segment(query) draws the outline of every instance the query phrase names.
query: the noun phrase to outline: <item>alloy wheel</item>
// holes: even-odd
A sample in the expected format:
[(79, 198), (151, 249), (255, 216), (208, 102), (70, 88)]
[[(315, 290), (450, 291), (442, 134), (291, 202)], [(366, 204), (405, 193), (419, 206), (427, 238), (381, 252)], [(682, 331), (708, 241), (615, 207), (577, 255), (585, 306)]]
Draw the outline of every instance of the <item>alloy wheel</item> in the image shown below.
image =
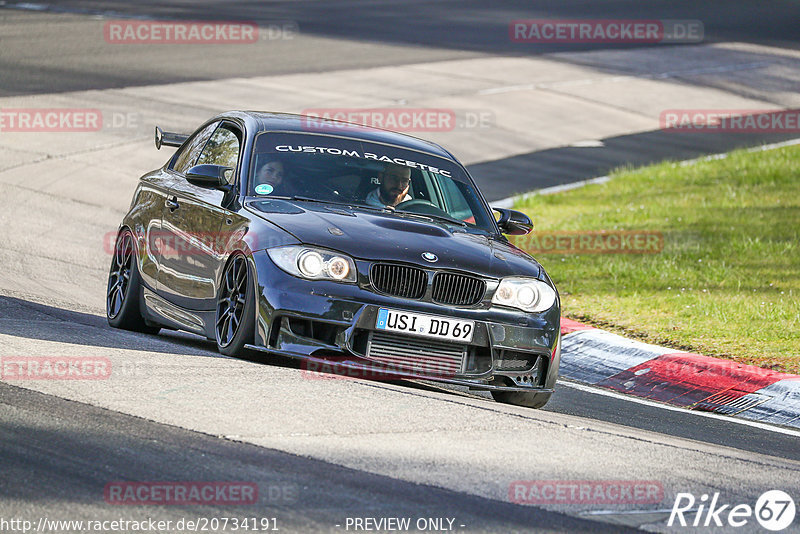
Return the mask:
[(107, 296), (107, 309), (108, 317), (113, 319), (119, 314), (122, 309), (126, 295), (130, 286), (131, 272), (133, 260), (133, 246), (130, 232), (123, 232), (118, 238), (116, 244), (108, 283)]
[(230, 263), (226, 269), (220, 294), (217, 304), (216, 325), (216, 332), (219, 345), (224, 347), (230, 344), (233, 340), (243, 319), (247, 294), (247, 282), (248, 278), (246, 262), (244, 256), (237, 256)]

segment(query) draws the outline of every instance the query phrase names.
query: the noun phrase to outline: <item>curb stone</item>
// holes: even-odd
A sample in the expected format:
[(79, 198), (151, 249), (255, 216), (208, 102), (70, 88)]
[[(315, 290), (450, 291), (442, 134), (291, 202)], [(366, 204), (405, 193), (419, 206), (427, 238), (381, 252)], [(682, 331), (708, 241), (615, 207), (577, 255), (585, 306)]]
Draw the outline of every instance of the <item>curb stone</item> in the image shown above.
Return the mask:
[(560, 374), (562, 378), (612, 390), (692, 410), (698, 410), (745, 418), (762, 422), (800, 428), (800, 375), (782, 373), (754, 366), (653, 345), (630, 339), (562, 317), (561, 321), (562, 343)]

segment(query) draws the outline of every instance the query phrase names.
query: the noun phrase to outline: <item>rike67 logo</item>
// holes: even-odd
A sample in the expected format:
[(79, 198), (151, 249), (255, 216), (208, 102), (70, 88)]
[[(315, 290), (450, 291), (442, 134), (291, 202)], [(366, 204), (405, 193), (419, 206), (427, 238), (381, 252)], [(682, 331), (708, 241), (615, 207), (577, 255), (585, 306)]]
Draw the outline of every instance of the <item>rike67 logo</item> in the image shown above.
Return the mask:
[(771, 490), (762, 494), (757, 500), (754, 507), (749, 504), (723, 504), (719, 502), (719, 493), (714, 493), (709, 501), (709, 495), (703, 494), (698, 500), (691, 493), (678, 493), (668, 521), (667, 526), (716, 527), (741, 527), (747, 525), (754, 517), (763, 528), (772, 531), (782, 531), (793, 523), (796, 512), (796, 504), (790, 495), (780, 490)]

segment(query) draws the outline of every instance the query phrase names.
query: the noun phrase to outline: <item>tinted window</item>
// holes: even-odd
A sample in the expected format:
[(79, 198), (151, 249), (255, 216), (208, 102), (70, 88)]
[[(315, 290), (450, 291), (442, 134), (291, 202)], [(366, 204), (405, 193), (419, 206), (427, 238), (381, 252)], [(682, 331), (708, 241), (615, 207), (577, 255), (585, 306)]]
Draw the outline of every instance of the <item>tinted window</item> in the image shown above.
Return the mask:
[(198, 132), (181, 148), (179, 153), (173, 158), (173, 163), (170, 168), (178, 172), (184, 173), (195, 164), (206, 142), (220, 122), (214, 122)]
[[(226, 126), (224, 125), (218, 128), (206, 144), (197, 160), (196, 164), (210, 164), (219, 165), (235, 169), (237, 165), (240, 147), (239, 136)], [(229, 173), (230, 175), (229, 181), (233, 182), (233, 173)]]
[(256, 139), (250, 167), (249, 194), (261, 197), (290, 197), (384, 210), (405, 217), (412, 214), (492, 232), (494, 228), (493, 221), (464, 170), (453, 161), (426, 153), (395, 146), (325, 135), (285, 133), (262, 133)]

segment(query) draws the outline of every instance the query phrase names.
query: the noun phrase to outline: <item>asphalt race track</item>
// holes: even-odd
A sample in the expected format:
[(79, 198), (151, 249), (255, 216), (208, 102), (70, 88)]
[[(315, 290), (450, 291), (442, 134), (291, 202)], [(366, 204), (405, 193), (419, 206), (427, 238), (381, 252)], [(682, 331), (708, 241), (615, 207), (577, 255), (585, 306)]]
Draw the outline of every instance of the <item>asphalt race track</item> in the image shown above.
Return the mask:
[[(327, 2), (311, 1), (227, 2), (224, 9), (209, 0), (192, 2), (66, 0), (47, 4), (50, 12), (108, 14), (112, 17), (145, 14), (158, 19), (254, 21), (262, 25), (288, 21), (298, 24), (301, 42), (276, 44), (275, 54), (239, 60), (233, 55), (200, 56), (173, 51), (166, 55), (120, 49), (117, 54), (88, 55), (92, 44), (69, 33), (71, 28), (56, 29), (58, 47), (54, 47), (48, 31), (39, 33), (43, 38), (19, 48), (4, 43), (1, 59), (4, 94), (92, 89), (231, 77), (335, 70), (497, 54), (522, 54), (589, 49), (598, 45), (572, 44), (556, 47), (510, 43), (506, 26), (510, 20), (527, 18), (580, 19), (698, 19), (704, 22), (706, 41), (739, 41), (797, 48), (796, 3), (786, 0), (764, 4), (755, 0), (696, 2), (660, 0), (643, 4), (634, 0), (610, 0), (602, 2), (557, 1), (539, 2), (533, 8), (528, 1), (504, 0), (489, 3), (476, 0), (425, 1), (381, 0), (376, 2), (337, 0)], [(23, 59), (35, 57), (36, 69), (25, 68), (30, 64)]]
[[(71, 356), (108, 358), (116, 369), (109, 380), (0, 382), (0, 531), (14, 531), (1, 520), (181, 519), (241, 516), (272, 519), (282, 532), (354, 532), (353, 518), (410, 518), (428, 527), (409, 531), (504, 532), (560, 532), (689, 531), (665, 526), (677, 493), (719, 495), (720, 503), (754, 505), (761, 493), (775, 488), (797, 495), (800, 485), (800, 431), (664, 407), (563, 382), (543, 411), (497, 404), (486, 395), (430, 383), (373, 382), (308, 373), (292, 360), (245, 353), (241, 359), (223, 358), (207, 340), (173, 331), (151, 336), (109, 329), (103, 312), (108, 256), (102, 247), (128, 207), (136, 178), (169, 156), (150, 147), (153, 122), (188, 129), (228, 105), (300, 112), (304, 108), (382, 106), (401, 103), (491, 112), (492, 128), (415, 134), (439, 141), (464, 159), (489, 200), (602, 175), (616, 166), (695, 157), (790, 139), (797, 134), (682, 135), (660, 131), (656, 111), (677, 94), (686, 99), (670, 107), (799, 107), (798, 3), (789, 1), (634, 2), (457, 2), (362, 0), (267, 2), (127, 2), (71, 0), (49, 4), (0, 3), (0, 108), (93, 106), (138, 114), (135, 126), (98, 132), (96, 137), (0, 132), (0, 356)], [(520, 46), (508, 40), (507, 23), (516, 18), (696, 19), (704, 22), (706, 40), (688, 55), (678, 47), (611, 45)], [(141, 16), (161, 19), (254, 21), (263, 26), (290, 24), (298, 33), (257, 48), (136, 45), (113, 47), (91, 36), (103, 19)], [(115, 481), (246, 481), (260, 488), (257, 505), (121, 506), (106, 503), (103, 488)], [(656, 481), (664, 491), (657, 502), (515, 504), (510, 489), (515, 481)], [(740, 532), (762, 531), (754, 518)], [(411, 75), (425, 76), (428, 87), (418, 87)], [(536, 115), (541, 98), (550, 110)]]

